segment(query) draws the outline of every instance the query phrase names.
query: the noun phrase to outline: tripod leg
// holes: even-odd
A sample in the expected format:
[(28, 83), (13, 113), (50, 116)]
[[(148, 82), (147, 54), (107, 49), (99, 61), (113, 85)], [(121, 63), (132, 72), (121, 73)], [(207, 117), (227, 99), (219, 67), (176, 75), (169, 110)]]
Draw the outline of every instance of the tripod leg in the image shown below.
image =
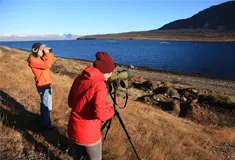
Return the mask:
[(106, 126), (110, 120), (108, 120), (102, 125), (101, 130), (102, 132), (103, 130)]
[(124, 130), (131, 145), (138, 159), (139, 160), (140, 160), (140, 157), (139, 157), (137, 152), (131, 140), (131, 138), (128, 133), (122, 120), (120, 116), (118, 111), (116, 110), (115, 109), (116, 115), (118, 118), (120, 122), (122, 127)]
[(108, 132), (111, 126), (112, 119), (110, 119), (109, 122), (109, 124), (108, 124), (106, 132), (104, 137), (103, 144), (105, 142)]

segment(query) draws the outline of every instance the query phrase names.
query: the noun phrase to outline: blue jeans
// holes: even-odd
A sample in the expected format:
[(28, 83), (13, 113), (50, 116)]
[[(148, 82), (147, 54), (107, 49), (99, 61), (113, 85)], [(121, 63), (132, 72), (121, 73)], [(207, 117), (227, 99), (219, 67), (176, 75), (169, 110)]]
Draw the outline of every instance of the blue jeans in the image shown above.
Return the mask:
[(52, 110), (52, 90), (51, 86), (47, 86), (42, 88), (37, 88), (38, 92), (40, 95), (40, 113), (41, 121), (44, 127), (51, 128), (53, 127), (51, 123), (50, 117), (50, 113)]

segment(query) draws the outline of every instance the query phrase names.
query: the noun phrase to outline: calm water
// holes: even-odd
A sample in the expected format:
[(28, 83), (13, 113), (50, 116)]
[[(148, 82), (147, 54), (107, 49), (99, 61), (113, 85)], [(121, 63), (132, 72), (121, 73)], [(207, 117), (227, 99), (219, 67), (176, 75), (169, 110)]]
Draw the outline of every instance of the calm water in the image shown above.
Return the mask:
[[(164, 42), (160, 41), (140, 40), (75, 40), (71, 41), (39, 41), (45, 44), (49, 47), (53, 48), (54, 54), (57, 56), (91, 60), (95, 60), (95, 53), (98, 51), (105, 51), (109, 53), (117, 63), (139, 66), (145, 66), (157, 69), (164, 70), (178, 71), (182, 72), (201, 73), (202, 75), (206, 75), (224, 78), (231, 78), (235, 79), (235, 43), (223, 43), (201, 42), (180, 42), (170, 41)], [(5, 45), (10, 47), (27, 49), (30, 50), (33, 43), (33, 41), (27, 41), (25, 42), (0, 42), (0, 45)]]

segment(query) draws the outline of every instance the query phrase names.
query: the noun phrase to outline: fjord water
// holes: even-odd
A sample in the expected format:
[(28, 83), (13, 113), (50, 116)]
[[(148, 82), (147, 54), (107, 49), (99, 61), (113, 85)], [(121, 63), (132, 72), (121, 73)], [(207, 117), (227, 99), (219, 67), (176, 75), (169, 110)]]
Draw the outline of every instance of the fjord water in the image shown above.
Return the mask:
[[(95, 53), (98, 51), (106, 51), (112, 56), (116, 63), (138, 66), (144, 66), (161, 70), (168, 70), (172, 71), (193, 73), (210, 76), (221, 78), (226, 78), (235, 79), (235, 43), (229, 42), (192, 42), (170, 41), (137, 40), (65, 40), (61, 41), (41, 41), (39, 42), (44, 43), (49, 47), (53, 48), (54, 54), (57, 56), (69, 58), (74, 58), (91, 60), (95, 60)], [(24, 41), (20, 42), (0, 42), (0, 45), (4, 45), (9, 47), (16, 48), (26, 49), (30, 50), (32, 45), (36, 41)]]

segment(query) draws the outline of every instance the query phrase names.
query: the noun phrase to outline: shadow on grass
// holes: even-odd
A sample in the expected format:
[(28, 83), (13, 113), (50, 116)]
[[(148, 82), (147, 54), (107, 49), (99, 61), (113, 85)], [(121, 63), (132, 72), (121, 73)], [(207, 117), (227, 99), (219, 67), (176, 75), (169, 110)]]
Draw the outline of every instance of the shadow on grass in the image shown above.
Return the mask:
[[(43, 129), (40, 125), (40, 117), (39, 115), (26, 110), (24, 106), (20, 103), (18, 102), (12, 97), (5, 92), (1, 90), (0, 91), (0, 118), (4, 126), (9, 127), (17, 131), (22, 133), (23, 138), (34, 146), (36, 152), (43, 152), (48, 158), (53, 159), (61, 159), (61, 155), (66, 155), (66, 150), (69, 146), (72, 143), (70, 143), (68, 138), (61, 134), (56, 128), (53, 130), (43, 130)], [(35, 139), (36, 138), (32, 135), (37, 135), (37, 134), (41, 135), (44, 139), (46, 142), (42, 143)], [(68, 154), (70, 155), (73, 153), (69, 152)]]

